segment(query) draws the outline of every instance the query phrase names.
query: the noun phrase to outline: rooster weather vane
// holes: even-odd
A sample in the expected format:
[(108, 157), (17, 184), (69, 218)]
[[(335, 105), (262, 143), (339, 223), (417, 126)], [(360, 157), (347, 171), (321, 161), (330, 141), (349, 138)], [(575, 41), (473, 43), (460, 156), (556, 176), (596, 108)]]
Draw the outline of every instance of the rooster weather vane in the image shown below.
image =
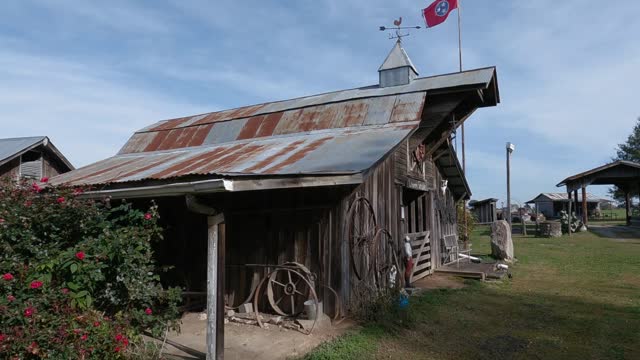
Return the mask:
[(399, 19), (393, 21), (394, 25), (393, 27), (380, 26), (379, 29), (381, 31), (385, 31), (389, 30), (390, 31), (395, 30), (395, 35), (389, 33), (389, 39), (398, 39), (398, 41), (401, 41), (401, 38), (410, 35), (409, 32), (403, 33), (401, 33), (401, 30), (406, 29), (419, 29), (422, 27), (418, 26), (401, 26), (402, 22), (402, 17), (399, 17)]

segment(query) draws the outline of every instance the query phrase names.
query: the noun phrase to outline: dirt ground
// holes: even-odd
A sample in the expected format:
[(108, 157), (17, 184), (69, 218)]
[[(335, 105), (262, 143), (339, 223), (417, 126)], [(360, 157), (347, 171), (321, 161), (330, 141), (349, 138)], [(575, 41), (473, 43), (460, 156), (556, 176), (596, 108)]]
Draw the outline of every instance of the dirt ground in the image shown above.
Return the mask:
[[(269, 360), (297, 358), (307, 353), (322, 343), (344, 334), (348, 329), (358, 326), (355, 322), (346, 319), (335, 326), (330, 326), (325, 320), (325, 325), (314, 329), (312, 335), (306, 335), (298, 331), (269, 324), (269, 329), (262, 329), (258, 326), (231, 322), (225, 325), (225, 359), (264, 359)], [(199, 313), (187, 313), (182, 320), (181, 333), (170, 333), (163, 351), (163, 356), (168, 359), (205, 359), (206, 345), (206, 320), (202, 320)], [(440, 274), (434, 274), (418, 281), (413, 284), (418, 291), (427, 291), (435, 289), (459, 289), (465, 287), (463, 279), (452, 276)]]
[(464, 280), (461, 278), (448, 275), (440, 274), (436, 273), (425, 277), (413, 283), (414, 287), (425, 290), (442, 289), (459, 289), (464, 287)]
[[(312, 335), (306, 335), (298, 331), (284, 328), (270, 324), (268, 329), (263, 329), (255, 325), (242, 324), (234, 322), (230, 322), (225, 325), (225, 359), (264, 359), (269, 360), (293, 358), (303, 355), (320, 344), (342, 334), (356, 324), (346, 320), (335, 326), (324, 326), (314, 329)], [(162, 354), (168, 359), (206, 359), (206, 320), (201, 320), (198, 313), (189, 313), (184, 316), (180, 334), (170, 333)]]

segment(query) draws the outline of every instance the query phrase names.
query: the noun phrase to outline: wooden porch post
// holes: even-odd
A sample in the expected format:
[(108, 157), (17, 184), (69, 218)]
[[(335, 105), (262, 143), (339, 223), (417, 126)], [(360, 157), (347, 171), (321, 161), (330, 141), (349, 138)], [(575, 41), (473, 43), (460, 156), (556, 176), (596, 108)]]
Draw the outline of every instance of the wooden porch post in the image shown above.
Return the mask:
[(568, 235), (570, 238), (571, 234), (571, 223), (572, 217), (571, 212), (572, 204), (571, 191), (568, 191), (568, 206), (567, 204), (568, 212)]
[(219, 236), (219, 226), (224, 220), (224, 214), (219, 214), (214, 216), (208, 216), (208, 244), (207, 267), (207, 354), (207, 360), (220, 360), (224, 358), (224, 255), (225, 241), (224, 236)]
[(586, 226), (588, 223), (588, 215), (587, 200), (587, 196), (586, 187), (584, 184), (582, 187), (582, 214), (583, 222)]
[(576, 217), (579, 213), (578, 211), (579, 207), (578, 194), (578, 189), (574, 190), (574, 198), (573, 198), (575, 206), (574, 208), (576, 213)]
[(625, 188), (625, 193), (626, 213), (626, 225), (629, 226), (631, 225), (631, 204), (630, 193), (628, 189), (629, 188)]

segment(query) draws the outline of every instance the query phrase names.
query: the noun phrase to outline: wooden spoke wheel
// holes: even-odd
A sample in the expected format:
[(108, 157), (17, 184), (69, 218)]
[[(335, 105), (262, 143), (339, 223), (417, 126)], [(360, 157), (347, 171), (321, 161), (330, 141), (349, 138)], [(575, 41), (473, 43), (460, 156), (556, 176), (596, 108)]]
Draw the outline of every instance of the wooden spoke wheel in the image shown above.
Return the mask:
[(347, 236), (349, 240), (351, 262), (355, 276), (360, 280), (366, 277), (369, 273), (372, 267), (372, 261), (375, 254), (375, 249), (373, 246), (373, 242), (377, 229), (375, 214), (370, 202), (365, 197), (357, 197), (351, 205), (347, 214)]
[(269, 302), (274, 311), (279, 314), (285, 316), (295, 316), (301, 313), (304, 309), (304, 302), (309, 299), (310, 293), (313, 286), (307, 276), (299, 271), (292, 268), (281, 268), (273, 271), (269, 276), (267, 286), (267, 294)]

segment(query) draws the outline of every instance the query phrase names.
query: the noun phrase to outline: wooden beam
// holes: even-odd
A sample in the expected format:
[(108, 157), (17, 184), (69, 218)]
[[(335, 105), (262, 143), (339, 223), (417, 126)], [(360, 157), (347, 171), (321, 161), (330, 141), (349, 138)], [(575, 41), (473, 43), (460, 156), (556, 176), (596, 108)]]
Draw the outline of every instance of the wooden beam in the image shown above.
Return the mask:
[(584, 184), (582, 187), (582, 214), (583, 222), (586, 226), (588, 223), (588, 216), (587, 197), (586, 187)]
[(225, 256), (220, 252), (224, 250), (224, 240), (219, 235), (219, 226), (224, 220), (224, 214), (219, 214), (212, 216), (208, 216), (208, 244), (207, 267), (207, 331), (206, 335), (207, 343), (207, 360), (220, 360), (224, 358), (224, 290), (220, 292), (220, 288), (224, 289), (224, 263), (221, 267), (220, 261)]
[(572, 191), (568, 190), (568, 200), (569, 200), (567, 204), (568, 212), (568, 235), (570, 238), (571, 234), (571, 224), (572, 216), (571, 209), (572, 205), (571, 192)]
[(629, 188), (625, 188), (625, 192), (626, 214), (626, 225), (629, 226), (631, 225), (631, 202), (630, 193), (628, 189)]
[(574, 190), (574, 200), (576, 216), (578, 215), (579, 204), (578, 199), (578, 189)]

